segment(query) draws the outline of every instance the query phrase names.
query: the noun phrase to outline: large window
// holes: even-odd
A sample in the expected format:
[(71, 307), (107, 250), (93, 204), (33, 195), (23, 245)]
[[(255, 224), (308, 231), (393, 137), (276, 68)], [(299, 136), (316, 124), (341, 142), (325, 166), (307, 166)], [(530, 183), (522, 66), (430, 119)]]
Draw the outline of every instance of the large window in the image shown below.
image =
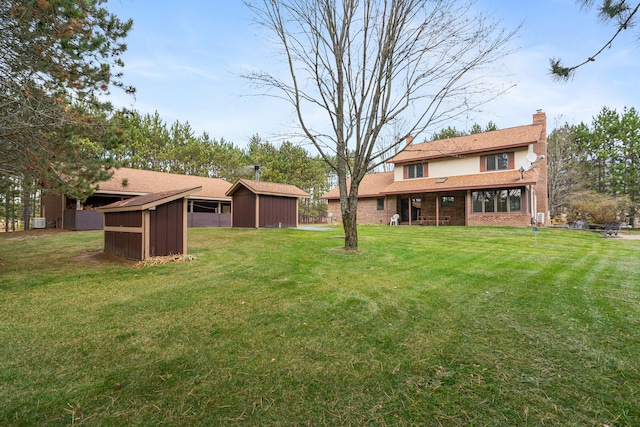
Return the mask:
[(407, 170), (407, 178), (411, 179), (414, 178), (422, 178), (424, 175), (424, 169), (423, 164), (414, 164), (406, 166)]
[(522, 212), (522, 189), (503, 189), (499, 190), (476, 191), (472, 192), (472, 209), (474, 213), (492, 213), (497, 212), (501, 213), (506, 212)]
[(384, 198), (377, 198), (377, 210), (380, 211), (384, 210)]
[(486, 171), (504, 170), (509, 169), (509, 153), (502, 153), (498, 154), (488, 155), (485, 157), (486, 165)]

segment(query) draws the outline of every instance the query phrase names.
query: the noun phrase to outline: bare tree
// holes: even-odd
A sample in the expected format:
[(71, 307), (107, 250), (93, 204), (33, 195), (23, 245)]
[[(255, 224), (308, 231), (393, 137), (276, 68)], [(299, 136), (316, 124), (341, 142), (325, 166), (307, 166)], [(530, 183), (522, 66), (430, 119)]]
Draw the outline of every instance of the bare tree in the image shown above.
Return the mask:
[[(474, 12), (474, 1), (430, 0), (245, 0), (257, 20), (274, 38), (283, 54), (288, 70), (284, 79), (266, 72), (254, 72), (244, 76), (259, 87), (269, 89), (268, 94), (281, 97), (292, 104), (303, 136), (308, 138), (337, 174), (345, 239), (345, 249), (355, 250), (358, 244), (356, 218), (359, 185), (365, 174), (387, 160), (390, 153), (410, 135), (417, 136), (430, 126), (435, 126), (478, 107), (505, 89), (503, 85), (490, 84), (482, 74), (508, 53), (508, 43), (516, 34), (499, 28), (498, 23)], [(383, 130), (390, 124), (398, 123), (399, 118), (408, 123), (400, 137), (382, 148), (376, 143)], [(324, 113), (325, 126), (312, 123), (319, 110)]]
[(579, 158), (576, 154), (576, 145), (574, 133), (575, 128), (567, 123), (561, 126), (557, 124), (549, 136), (548, 141), (548, 185), (549, 205), (552, 218), (559, 219), (563, 213), (566, 213), (567, 206), (569, 205), (572, 193), (581, 189), (582, 181), (580, 175), (581, 164)]

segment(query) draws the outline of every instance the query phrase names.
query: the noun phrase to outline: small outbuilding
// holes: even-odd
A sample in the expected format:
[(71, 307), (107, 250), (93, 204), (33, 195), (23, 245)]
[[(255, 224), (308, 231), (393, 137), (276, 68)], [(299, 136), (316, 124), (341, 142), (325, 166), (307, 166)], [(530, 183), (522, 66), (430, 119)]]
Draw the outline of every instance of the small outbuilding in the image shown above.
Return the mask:
[(96, 209), (104, 214), (104, 252), (110, 254), (136, 260), (143, 260), (152, 257), (182, 254), (187, 255), (187, 197), (192, 194), (201, 190), (201, 187), (147, 194), (116, 202)]
[(232, 227), (247, 228), (281, 228), (298, 227), (298, 198), (310, 198), (309, 194), (293, 185), (275, 183), (260, 181), (242, 180), (237, 181), (225, 194), (232, 197)]

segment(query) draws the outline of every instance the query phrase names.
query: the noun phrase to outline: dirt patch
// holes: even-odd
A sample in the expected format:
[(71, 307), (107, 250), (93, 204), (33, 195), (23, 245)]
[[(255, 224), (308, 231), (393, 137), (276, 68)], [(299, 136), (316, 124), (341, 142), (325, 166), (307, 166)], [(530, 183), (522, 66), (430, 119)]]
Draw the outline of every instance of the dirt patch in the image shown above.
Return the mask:
[(99, 265), (98, 264), (118, 263), (133, 266), (135, 265), (135, 262), (131, 260), (122, 257), (118, 257), (110, 254), (107, 254), (100, 250), (95, 251), (86, 251), (79, 254), (72, 258), (75, 260), (87, 264)]

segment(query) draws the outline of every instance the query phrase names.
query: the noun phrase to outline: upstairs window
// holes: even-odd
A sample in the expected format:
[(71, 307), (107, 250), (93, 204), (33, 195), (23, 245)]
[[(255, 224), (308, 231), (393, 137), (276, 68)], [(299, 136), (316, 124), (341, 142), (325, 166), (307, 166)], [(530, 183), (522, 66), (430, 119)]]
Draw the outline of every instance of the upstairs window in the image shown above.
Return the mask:
[(503, 153), (481, 156), (480, 160), (481, 162), (480, 167), (482, 172), (487, 171), (492, 171), (514, 169), (514, 153), (510, 152), (511, 153)]
[(499, 170), (504, 170), (509, 169), (509, 162), (508, 153), (502, 153), (498, 154), (486, 156), (486, 171)]
[(424, 177), (424, 165), (422, 164), (411, 164), (413, 165), (409, 165), (405, 166), (406, 176), (407, 179), (421, 178)]

